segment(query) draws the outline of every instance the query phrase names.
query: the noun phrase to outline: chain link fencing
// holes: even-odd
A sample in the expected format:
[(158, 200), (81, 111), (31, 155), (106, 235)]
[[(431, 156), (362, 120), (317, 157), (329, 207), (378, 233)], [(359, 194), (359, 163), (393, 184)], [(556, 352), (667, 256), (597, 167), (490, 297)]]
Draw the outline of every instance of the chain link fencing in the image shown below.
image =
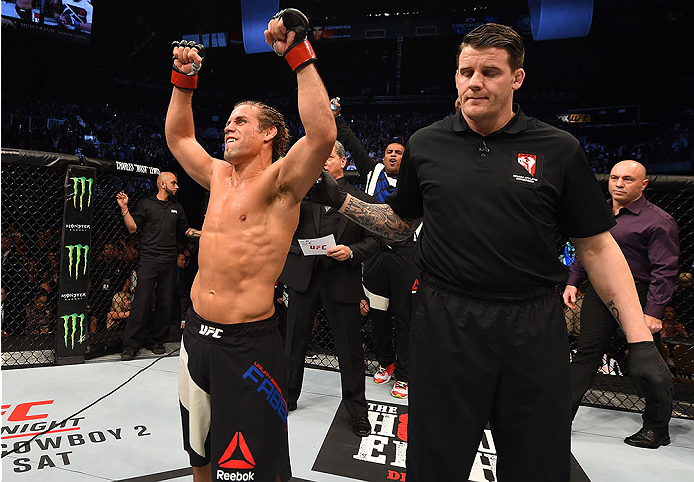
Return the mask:
[(55, 326), (60, 259), (60, 248), (64, 198), (62, 189), (67, 167), (39, 167), (31, 165), (6, 163), (3, 158), (0, 175), (2, 196), (2, 262), (1, 266), (2, 286), (2, 367), (52, 364), (54, 360)]
[[(20, 160), (12, 150), (3, 150), (1, 169), (2, 211), (2, 369), (53, 364), (55, 360), (56, 309), (59, 291), (60, 265), (64, 194), (63, 186), (68, 163), (77, 163), (86, 158), (61, 154), (23, 152)], [(90, 251), (87, 326), (88, 346), (84, 357), (88, 358), (120, 351), (122, 335), (136, 284), (136, 269), (140, 234), (128, 234), (114, 196), (123, 189), (130, 197), (129, 205), (133, 206), (143, 197), (155, 190), (155, 177), (114, 170), (113, 163), (90, 160), (99, 169), (93, 191), (94, 207), (92, 241)], [(44, 165), (43, 159), (51, 159), (50, 166)]]

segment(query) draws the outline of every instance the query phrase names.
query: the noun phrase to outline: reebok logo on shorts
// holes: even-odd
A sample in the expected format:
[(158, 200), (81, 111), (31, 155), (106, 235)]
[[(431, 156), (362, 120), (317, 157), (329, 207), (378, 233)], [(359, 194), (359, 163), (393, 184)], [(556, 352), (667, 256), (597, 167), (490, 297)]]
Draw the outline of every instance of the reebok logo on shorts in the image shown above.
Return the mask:
[[(218, 464), (220, 468), (246, 470), (255, 467), (255, 462), (242, 433), (240, 431), (235, 434), (223, 455), (219, 460)], [(242, 481), (254, 481), (255, 472), (229, 472), (222, 470), (217, 470), (216, 476), (217, 480)], [(234, 455), (238, 447), (241, 453)]]
[[(229, 469), (234, 469), (247, 470), (255, 467), (255, 461), (246, 441), (241, 432), (236, 432), (224, 453), (217, 463), (220, 468)], [(217, 480), (255, 480), (255, 472), (228, 472), (224, 470), (217, 470)], [(238, 447), (242, 453), (234, 455)]]
[[(230, 443), (222, 456), (219, 460), (218, 464), (220, 468), (243, 469), (249, 469), (255, 467), (255, 462), (242, 433), (240, 432), (236, 432)], [(241, 453), (232, 458), (238, 446)]]
[(418, 279), (415, 279), (415, 280), (412, 287), (412, 294), (416, 294), (418, 289)]
[(206, 336), (210, 336), (217, 339), (221, 338), (220, 334), (223, 333), (223, 330), (219, 328), (216, 328), (201, 324), (199, 334)]

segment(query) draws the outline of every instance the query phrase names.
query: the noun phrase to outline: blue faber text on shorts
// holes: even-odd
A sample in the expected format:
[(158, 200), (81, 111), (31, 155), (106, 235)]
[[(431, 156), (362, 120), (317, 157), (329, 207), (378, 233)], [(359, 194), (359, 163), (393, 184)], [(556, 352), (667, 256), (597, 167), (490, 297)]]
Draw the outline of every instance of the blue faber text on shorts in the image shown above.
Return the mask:
[(287, 419), (287, 409), (286, 402), (283, 398), (281, 391), (274, 379), (258, 362), (254, 362), (244, 374), (242, 379), (249, 379), (258, 385), (257, 392), (265, 392), (267, 401), (274, 411), (276, 411), (282, 420), (286, 423)]

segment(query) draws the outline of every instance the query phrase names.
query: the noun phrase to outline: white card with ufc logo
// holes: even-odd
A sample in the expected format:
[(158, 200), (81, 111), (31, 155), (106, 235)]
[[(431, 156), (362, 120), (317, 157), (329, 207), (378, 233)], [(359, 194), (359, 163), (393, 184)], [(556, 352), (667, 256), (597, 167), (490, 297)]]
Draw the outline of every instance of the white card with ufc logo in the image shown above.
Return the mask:
[(304, 239), (298, 239), (299, 244), (305, 256), (318, 255), (326, 255), (328, 249), (336, 246), (334, 235), (332, 234), (320, 238)]

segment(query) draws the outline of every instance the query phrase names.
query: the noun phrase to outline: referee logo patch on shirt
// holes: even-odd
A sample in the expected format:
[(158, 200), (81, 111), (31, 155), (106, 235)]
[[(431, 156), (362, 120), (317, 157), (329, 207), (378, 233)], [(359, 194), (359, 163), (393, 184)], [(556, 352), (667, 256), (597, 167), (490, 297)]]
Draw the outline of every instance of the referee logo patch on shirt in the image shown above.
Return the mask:
[(542, 155), (523, 152), (516, 152), (515, 158), (512, 158), (512, 162), (510, 169), (511, 181), (529, 185), (539, 186), (542, 176)]
[(177, 214), (179, 212), (175, 209), (171, 209), (171, 213)]
[(519, 153), (518, 156), (518, 162), (531, 176), (535, 175), (537, 160), (537, 156), (531, 154), (527, 154)]

